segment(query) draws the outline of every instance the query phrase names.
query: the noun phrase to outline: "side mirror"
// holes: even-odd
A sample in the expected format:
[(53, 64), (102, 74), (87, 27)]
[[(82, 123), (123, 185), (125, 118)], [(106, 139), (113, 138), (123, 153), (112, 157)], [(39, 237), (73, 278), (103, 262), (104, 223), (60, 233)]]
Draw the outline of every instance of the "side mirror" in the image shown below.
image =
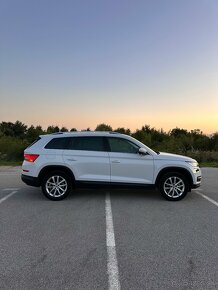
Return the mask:
[(140, 149), (139, 147), (138, 153), (142, 155), (147, 155), (148, 153), (146, 149), (141, 147)]

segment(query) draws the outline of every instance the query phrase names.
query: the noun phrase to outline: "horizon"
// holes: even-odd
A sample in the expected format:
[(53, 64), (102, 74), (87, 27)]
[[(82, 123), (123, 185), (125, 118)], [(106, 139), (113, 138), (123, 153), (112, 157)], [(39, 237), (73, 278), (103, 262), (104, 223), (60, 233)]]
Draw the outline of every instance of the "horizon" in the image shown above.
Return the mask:
[(70, 127), (65, 126), (61, 126), (57, 124), (49, 124), (46, 126), (42, 126), (42, 125), (38, 123), (34, 125), (35, 124), (28, 124), (20, 120), (12, 121), (14, 122), (10, 121), (0, 120), (0, 124), (3, 122), (9, 123), (10, 122), (14, 124), (16, 122), (20, 122), (26, 126), (27, 126), (27, 129), (31, 127), (32, 126), (34, 126), (35, 129), (37, 126), (40, 126), (44, 132), (45, 131), (51, 126), (52, 127), (58, 127), (59, 129), (60, 130), (56, 132), (62, 132), (60, 131), (63, 127), (64, 128), (68, 130), (67, 132), (70, 132), (71, 129), (76, 129), (78, 133), (79, 132), (84, 131), (89, 131), (94, 132), (98, 125), (104, 124), (105, 125), (110, 126), (112, 127), (112, 131), (116, 131), (118, 129), (123, 128), (127, 130), (128, 129), (130, 130), (131, 134), (137, 132), (135, 131), (140, 130), (143, 128), (141, 127), (147, 126), (151, 129), (153, 129), (160, 132), (163, 131), (163, 133), (169, 134), (173, 129), (178, 129), (185, 130), (189, 133), (191, 133), (193, 131), (199, 130), (202, 134), (208, 136), (212, 136), (216, 134), (218, 134), (218, 130), (210, 133), (209, 134), (205, 132), (200, 128), (193, 128), (189, 129), (184, 127), (178, 127), (178, 126), (170, 128), (169, 130), (164, 130), (164, 128), (151, 126), (150, 124), (143, 124), (136, 128), (132, 129), (128, 127), (120, 126), (114, 127), (110, 124), (109, 123), (101, 122), (97, 124), (93, 127), (88, 126), (83, 128), (78, 128), (74, 126), (68, 126)]
[(147, 124), (155, 128), (162, 129), (166, 132), (177, 127), (189, 130), (199, 129), (205, 134), (209, 135), (218, 131), (218, 88), (217, 84), (218, 68), (218, 40), (217, 36), (218, 22), (218, 2), (212, 1), (197, 0), (176, 2), (171, 0), (141, 1), (130, 3), (123, 1), (83, 1), (42, 1), (32, 2), (26, 1), (18, 2), (14, 0), (0, 3), (0, 31), (1, 41), (0, 64), (0, 122), (9, 120), (13, 122), (20, 119), (24, 124), (40, 125), (44, 128), (50, 125), (77, 129), (94, 128), (101, 123), (108, 124), (114, 128), (125, 127), (133, 131)]

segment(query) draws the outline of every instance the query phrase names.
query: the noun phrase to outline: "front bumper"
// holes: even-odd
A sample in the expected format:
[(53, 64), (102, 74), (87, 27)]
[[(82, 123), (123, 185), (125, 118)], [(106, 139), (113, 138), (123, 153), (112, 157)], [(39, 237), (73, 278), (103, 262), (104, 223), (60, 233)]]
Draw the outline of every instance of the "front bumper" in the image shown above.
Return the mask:
[(40, 186), (40, 182), (38, 178), (36, 177), (29, 176), (22, 174), (21, 177), (22, 181), (28, 185), (36, 187), (39, 187)]
[(202, 173), (200, 168), (198, 167), (191, 167), (192, 173), (192, 175), (193, 181), (191, 185), (191, 189), (193, 189), (197, 188), (201, 186), (202, 177)]
[(197, 188), (201, 186), (201, 182), (202, 176), (200, 176), (200, 175), (196, 177), (196, 183), (192, 184), (192, 189), (193, 189)]
[(192, 186), (192, 189), (195, 189), (201, 186), (201, 183), (197, 184), (193, 184)]

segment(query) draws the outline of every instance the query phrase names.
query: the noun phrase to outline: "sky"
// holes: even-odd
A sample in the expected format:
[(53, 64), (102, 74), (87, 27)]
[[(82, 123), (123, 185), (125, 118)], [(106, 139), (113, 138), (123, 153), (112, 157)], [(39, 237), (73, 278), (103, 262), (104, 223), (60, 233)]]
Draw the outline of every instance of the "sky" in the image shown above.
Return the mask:
[(147, 124), (158, 129), (162, 128), (167, 131), (176, 127), (188, 129), (199, 129), (208, 134), (218, 131), (218, 0), (212, 0), (90, 0), (36, 0), (0, 0), (0, 121), (21, 121), (28, 125), (41, 125), (45, 128), (49, 125), (65, 126), (70, 129), (74, 127), (79, 130), (88, 128), (95, 129), (96, 125), (102, 123), (110, 124), (113, 128), (124, 127), (134, 130)]

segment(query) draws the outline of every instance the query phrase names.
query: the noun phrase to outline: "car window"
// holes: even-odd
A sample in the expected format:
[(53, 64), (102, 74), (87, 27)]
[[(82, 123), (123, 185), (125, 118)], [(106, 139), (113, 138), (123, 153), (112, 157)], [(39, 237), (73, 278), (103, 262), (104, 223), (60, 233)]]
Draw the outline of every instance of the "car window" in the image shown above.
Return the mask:
[(139, 148), (137, 145), (132, 143), (132, 142), (125, 139), (117, 138), (108, 138), (109, 145), (111, 150), (111, 152), (130, 153), (137, 153)]
[(62, 137), (60, 138), (53, 138), (45, 147), (45, 149), (62, 149), (62, 150), (67, 148), (67, 144), (69, 140), (69, 138)]
[(76, 150), (95, 151), (105, 151), (104, 141), (103, 137), (72, 137), (74, 138), (69, 138), (71, 139), (69, 144), (68, 147), (69, 150)]

